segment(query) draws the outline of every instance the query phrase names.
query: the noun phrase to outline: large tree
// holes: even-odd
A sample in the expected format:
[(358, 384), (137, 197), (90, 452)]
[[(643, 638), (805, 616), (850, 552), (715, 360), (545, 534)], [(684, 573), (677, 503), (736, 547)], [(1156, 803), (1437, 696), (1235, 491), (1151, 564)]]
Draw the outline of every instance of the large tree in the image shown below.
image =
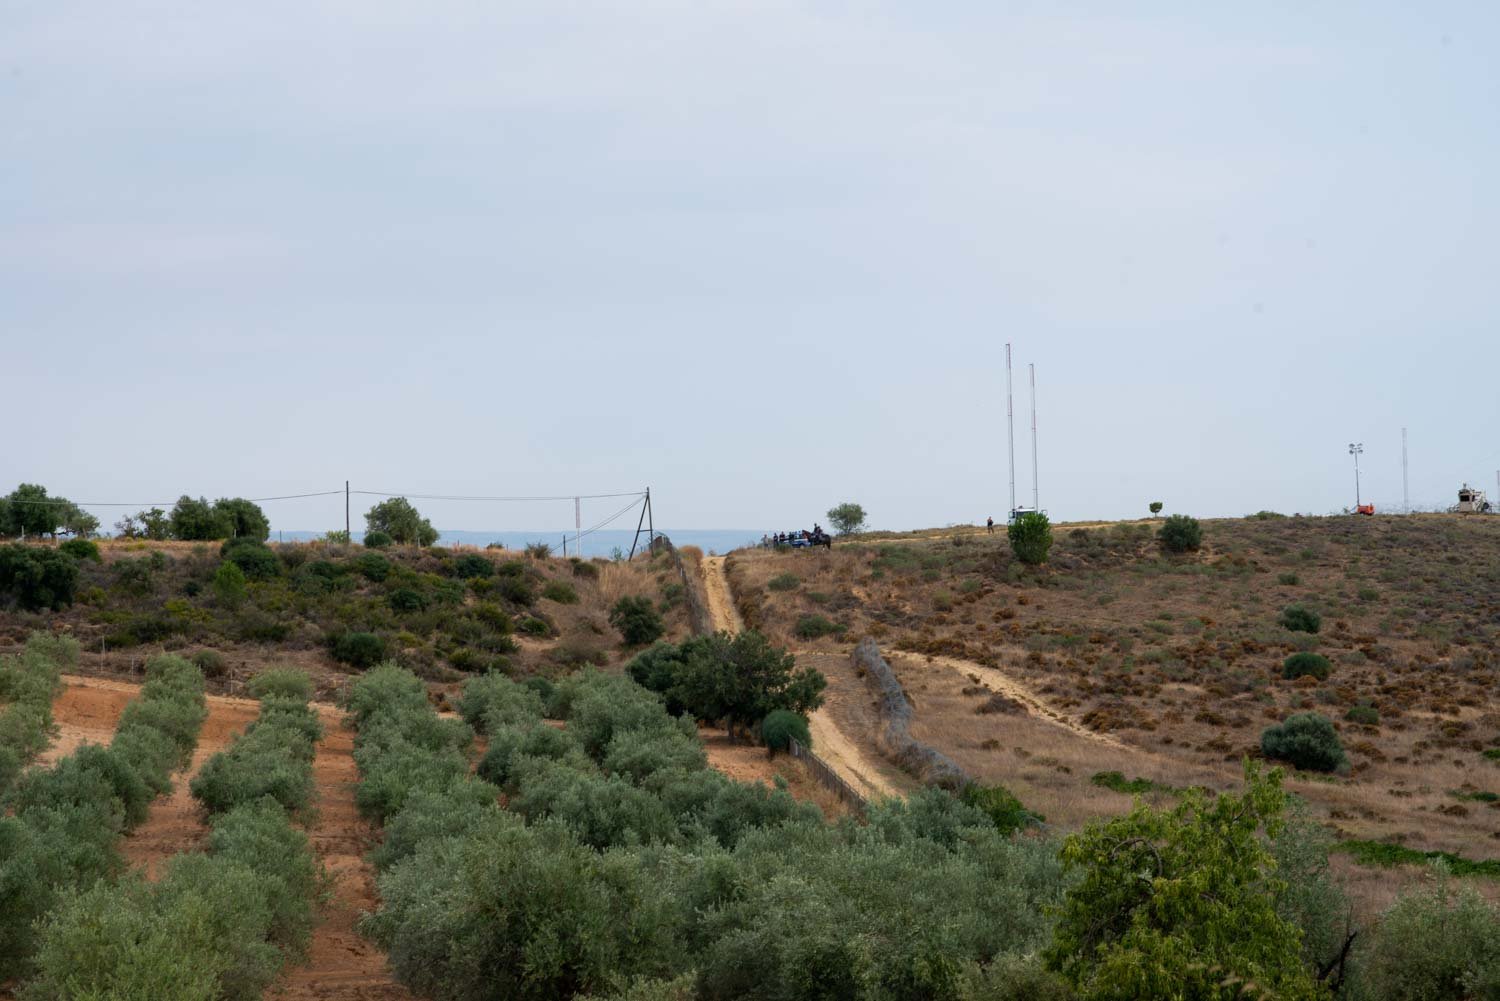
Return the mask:
[(797, 668), (794, 655), (771, 645), (761, 633), (748, 631), (733, 636), (724, 632), (689, 639), (676, 646), (662, 644), (638, 656), (627, 668), (635, 681), (664, 695), (673, 711), (686, 711), (701, 719), (722, 720), (748, 727), (757, 724), (773, 711), (780, 709), (806, 715), (821, 705), (826, 678), (813, 668)]
[(177, 539), (192, 541), (225, 539), (231, 537), (233, 530), (233, 519), (229, 513), (208, 502), (206, 498), (195, 499), (183, 494), (174, 506), (169, 516), (172, 536)]
[(846, 535), (858, 532), (863, 528), (866, 518), (866, 512), (860, 504), (851, 502), (845, 502), (830, 509), (827, 514), (830, 523), (840, 535)]
[(269, 537), (269, 521), (259, 505), (243, 498), (221, 498), (215, 502), (214, 509), (228, 519), (231, 529), (231, 538), (247, 538), (263, 542)]
[(396, 543), (429, 546), (436, 542), (439, 533), (405, 497), (394, 497), (374, 505), (365, 515), (368, 533), (383, 532)]
[(0, 535), (12, 536), (27, 535), (54, 535), (65, 522), (69, 509), (75, 507), (67, 499), (59, 497), (49, 497), (46, 488), (42, 485), (22, 483), (6, 499), (4, 524), (0, 526)]

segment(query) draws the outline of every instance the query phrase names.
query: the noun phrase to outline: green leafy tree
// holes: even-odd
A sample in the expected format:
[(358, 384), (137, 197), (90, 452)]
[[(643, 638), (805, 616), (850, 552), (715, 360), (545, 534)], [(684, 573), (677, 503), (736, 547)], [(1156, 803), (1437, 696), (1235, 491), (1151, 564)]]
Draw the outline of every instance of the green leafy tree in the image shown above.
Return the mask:
[(641, 596), (623, 596), (611, 608), (608, 616), (610, 624), (619, 630), (626, 643), (632, 646), (642, 646), (652, 643), (663, 635), (665, 627), (651, 600)]
[(841, 536), (859, 532), (864, 528), (866, 519), (866, 512), (860, 504), (847, 501), (832, 508), (827, 513), (827, 517), (830, 523)]
[(633, 680), (665, 696), (671, 712), (685, 711), (700, 719), (721, 720), (747, 727), (755, 725), (778, 709), (805, 716), (820, 706), (827, 679), (812, 668), (798, 668), (793, 655), (772, 645), (761, 633), (751, 630), (733, 636), (724, 632), (689, 639), (678, 645), (660, 645), (636, 657), (627, 668)]
[(427, 519), (423, 518), (415, 507), (404, 497), (395, 497), (383, 501), (373, 506), (365, 515), (367, 530), (366, 544), (369, 545), (369, 536), (378, 533), (386, 535), (395, 543), (429, 546), (436, 542), (439, 534)]
[(1261, 737), (1262, 752), (1269, 758), (1286, 761), (1301, 769), (1324, 772), (1336, 771), (1348, 765), (1347, 758), (1334, 725), (1325, 717), (1313, 711), (1291, 715), (1283, 723), (1266, 728)]
[(78, 539), (88, 539), (97, 533), (100, 523), (98, 518), (69, 501), (64, 513), (64, 519), (61, 527), (64, 532)]
[(254, 503), (243, 498), (221, 498), (214, 503), (214, 511), (229, 521), (231, 538), (247, 538), (263, 542), (269, 537), (269, 522), (262, 509)]
[(1065, 865), (1081, 874), (1081, 881), (1069, 892), (1045, 960), (1077, 987), (1081, 1001), (1135, 1001), (1146, 998), (1216, 1001), (1255, 998), (1307, 1001), (1327, 996), (1302, 960), (1301, 930), (1277, 913), (1276, 902), (1285, 887), (1275, 874), (1275, 862), (1259, 831), (1275, 839), (1284, 827), (1288, 799), (1279, 769), (1264, 774), (1257, 764), (1245, 762), (1245, 791), (1209, 799), (1200, 789), (1188, 790), (1172, 810), (1158, 810), (1140, 802), (1128, 815), (1094, 823), (1066, 840), (1061, 854)]
[(16, 544), (0, 548), (0, 605), (9, 597), (22, 609), (32, 611), (47, 609), (58, 610), (73, 602), (78, 576), (78, 561), (73, 555), (48, 548)]
[(177, 502), (168, 516), (171, 536), (177, 539), (192, 541), (228, 539), (233, 533), (234, 524), (232, 516), (227, 512), (212, 505), (204, 498), (195, 499), (183, 494)]
[(46, 487), (39, 485), (22, 483), (6, 498), (4, 526), (0, 526), (0, 534), (8, 536), (26, 536), (52, 535), (64, 524), (68, 509), (74, 506), (64, 498), (49, 497)]
[(171, 537), (171, 523), (167, 513), (158, 507), (137, 512), (133, 515), (127, 515), (115, 524), (116, 533), (125, 538), (145, 538), (153, 540), (164, 540)]
[(215, 594), (219, 601), (228, 608), (237, 608), (246, 598), (246, 576), (239, 566), (234, 562), (227, 560), (220, 565), (213, 578), (213, 586)]
[(1154, 501), (1149, 503), (1149, 511), (1154, 516), (1158, 516), (1164, 507), (1163, 502), (1159, 501)]
[(1179, 553), (1194, 551), (1200, 549), (1202, 538), (1202, 529), (1197, 519), (1184, 515), (1174, 515), (1166, 518), (1158, 532), (1158, 537), (1162, 545), (1168, 552)]
[(1008, 537), (1015, 556), (1024, 564), (1035, 566), (1045, 563), (1053, 541), (1053, 536), (1048, 517), (1041, 512), (1026, 512), (1016, 516), (1007, 529)]

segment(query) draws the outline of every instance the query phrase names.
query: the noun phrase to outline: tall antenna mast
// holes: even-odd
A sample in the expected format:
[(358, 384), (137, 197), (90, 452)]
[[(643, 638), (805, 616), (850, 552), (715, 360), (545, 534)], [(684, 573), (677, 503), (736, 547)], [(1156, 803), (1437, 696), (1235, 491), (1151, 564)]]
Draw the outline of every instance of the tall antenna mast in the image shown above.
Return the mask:
[(1402, 462), (1403, 484), (1403, 514), (1410, 514), (1408, 480), (1407, 429), (1402, 427)]
[(1013, 518), (1016, 506), (1015, 493), (1013, 405), (1011, 349), (1011, 344), (1007, 342), (1006, 347), (1007, 407), (1010, 501), (1007, 517), (1008, 522)]
[(1036, 394), (1035, 371), (1034, 363), (1030, 363), (1029, 368), (1031, 399), (1031, 419), (1032, 441), (1033, 475), (1033, 510), (1040, 513), (1039, 499), (1038, 476), (1037, 441)]

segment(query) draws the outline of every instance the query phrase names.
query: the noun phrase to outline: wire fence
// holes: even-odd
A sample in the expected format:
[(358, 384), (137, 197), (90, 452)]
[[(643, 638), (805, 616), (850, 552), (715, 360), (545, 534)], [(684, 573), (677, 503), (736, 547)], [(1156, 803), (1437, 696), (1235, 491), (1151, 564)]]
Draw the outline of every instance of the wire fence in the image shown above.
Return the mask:
[(861, 813), (865, 812), (868, 806), (868, 800), (825, 761), (792, 737), (788, 746), (791, 754), (804, 762), (813, 776), (822, 784), (837, 794), (842, 800)]

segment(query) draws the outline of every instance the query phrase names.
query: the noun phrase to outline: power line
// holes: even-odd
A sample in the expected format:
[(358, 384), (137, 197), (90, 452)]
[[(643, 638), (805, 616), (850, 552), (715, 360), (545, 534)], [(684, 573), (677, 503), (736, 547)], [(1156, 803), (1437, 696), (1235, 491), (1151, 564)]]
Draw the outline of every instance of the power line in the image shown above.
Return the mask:
[(478, 496), (456, 495), (424, 495), (406, 492), (394, 492), (363, 490), (350, 490), (352, 494), (390, 498), (399, 497), (418, 500), (496, 502), (536, 502), (605, 499), (628, 497), (639, 499), (644, 497), (644, 491), (596, 494), (575, 494), (544, 496)]

